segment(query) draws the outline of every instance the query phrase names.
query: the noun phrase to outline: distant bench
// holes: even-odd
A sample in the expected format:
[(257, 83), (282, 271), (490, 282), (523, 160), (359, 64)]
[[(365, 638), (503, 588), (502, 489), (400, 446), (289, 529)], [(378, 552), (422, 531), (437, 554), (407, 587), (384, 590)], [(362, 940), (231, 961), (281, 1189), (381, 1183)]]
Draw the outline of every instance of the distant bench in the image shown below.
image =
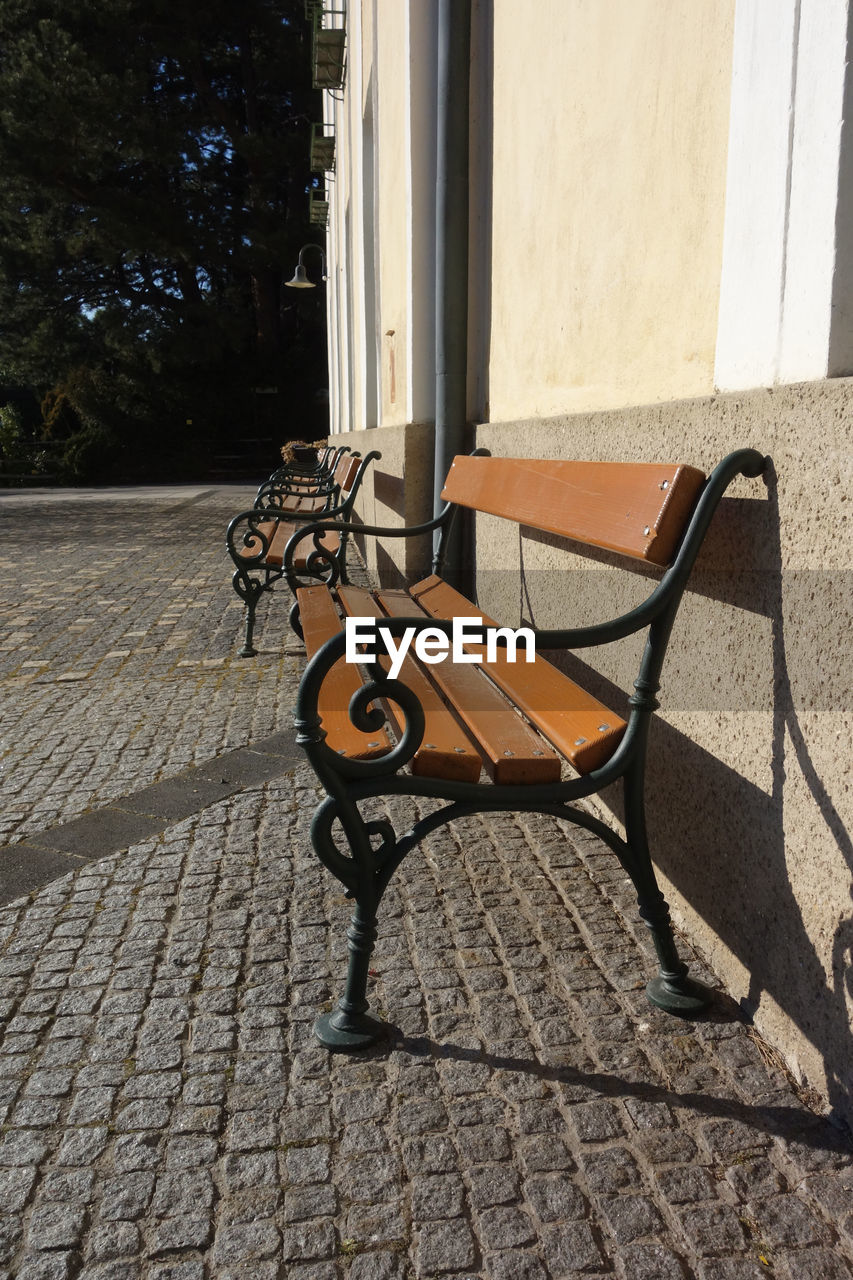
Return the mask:
[(302, 542), (298, 556), (290, 562), (291, 573), (297, 581), (305, 577), (323, 581), (331, 575), (337, 580), (346, 581), (346, 554), (349, 526), (338, 528), (334, 521), (351, 521), (356, 497), (368, 466), (381, 455), (375, 450), (364, 457), (341, 451), (332, 470), (327, 473), (322, 469), (314, 476), (297, 475), (288, 480), (284, 475), (275, 483), (268, 482), (259, 490), (258, 505), (235, 516), (229, 524), (226, 535), (226, 548), (235, 566), (232, 582), (235, 591), (246, 606), (246, 626), (244, 644), (239, 657), (256, 656), (253, 640), (257, 603), (284, 575), (284, 551), (288, 542), (299, 527), (321, 518), (330, 523), (315, 543)]
[(319, 451), (306, 448), (297, 448), (291, 461), (281, 464), (259, 488), (254, 506), (277, 506), (277, 492), (296, 484), (302, 484), (319, 486), (328, 482), (333, 476), (337, 463), (342, 459), (343, 455), (351, 452), (348, 446), (327, 446)]
[[(344, 995), (334, 1011), (317, 1019), (315, 1034), (330, 1049), (361, 1049), (384, 1035), (388, 1027), (367, 1013), (366, 983), (382, 894), (408, 851), (441, 824), (480, 811), (536, 811), (557, 816), (594, 832), (612, 849), (636, 888), (640, 914), (651, 931), (660, 971), (645, 988), (652, 1003), (674, 1014), (692, 1015), (706, 1005), (710, 993), (688, 977), (673, 940), (668, 906), (657, 885), (647, 843), (643, 791), (648, 738), (668, 638), (693, 565), (721, 495), (736, 476), (758, 477), (766, 460), (755, 450), (741, 450), (723, 460), (708, 479), (692, 466), (456, 457), (441, 493), (448, 504), (436, 519), (410, 530), (358, 525), (359, 534), (401, 538), (441, 530), (434, 574), (405, 591), (356, 589), (338, 580), (297, 589), (298, 615), (292, 616), (311, 658), (300, 685), (297, 707), (298, 738), (327, 794), (315, 813), (311, 828), (314, 851), (356, 902), (348, 937), (349, 967)], [(388, 656), (358, 665), (345, 662), (344, 618), (380, 620), (397, 646), (406, 628), (432, 632), (433, 655), (452, 631), (454, 618), (482, 618), (465, 650), (482, 658), (486, 629), (497, 624), (440, 577), (447, 534), (459, 506), (483, 512), (568, 539), (571, 551), (603, 547), (621, 556), (666, 568), (642, 605), (607, 622), (568, 629), (536, 630), (536, 663), (512, 662), (501, 648), (489, 664), (422, 663), (407, 657), (396, 681), (388, 677)], [(647, 638), (625, 719), (539, 655), (540, 650), (588, 649), (643, 632)], [(364, 818), (358, 806), (373, 796), (424, 796), (445, 802), (400, 835), (388, 821)], [(624, 791), (625, 838), (575, 803), (621, 780)], [(329, 527), (321, 521), (296, 534), (286, 548), (284, 572), (293, 573), (303, 540), (315, 545)]]

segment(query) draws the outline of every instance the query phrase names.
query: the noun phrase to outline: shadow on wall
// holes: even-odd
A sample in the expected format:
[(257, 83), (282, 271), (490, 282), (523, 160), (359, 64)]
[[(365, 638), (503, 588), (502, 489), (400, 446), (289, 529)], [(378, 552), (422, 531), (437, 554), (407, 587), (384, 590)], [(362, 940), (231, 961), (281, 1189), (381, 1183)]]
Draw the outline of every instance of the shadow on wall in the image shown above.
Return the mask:
[[(845, 591), (844, 574), (782, 571), (776, 477), (770, 471), (767, 502), (728, 500), (725, 525), (745, 547), (761, 548), (762, 566), (753, 573), (748, 561), (735, 573), (702, 568), (715, 560), (711, 535), (691, 580), (690, 591), (770, 620), (773, 697), (769, 792), (760, 788), (659, 717), (653, 725), (647, 780), (647, 810), (653, 861), (750, 974), (749, 990), (740, 1005), (749, 1018), (766, 992), (822, 1055), (832, 1110), (849, 1121), (853, 1113), (853, 910), (839, 902), (840, 919), (833, 938), (829, 978), (807, 928), (789, 876), (786, 854), (786, 781), (798, 771), (812, 798), (815, 823), (812, 836), (816, 849), (836, 849), (844, 858), (853, 883), (853, 841), (815, 764), (796, 709), (804, 690), (830, 697), (848, 686), (841, 674), (821, 670), (820, 636), (834, 592)], [(572, 655), (557, 664), (609, 705), (622, 710), (626, 694)], [(603, 797), (621, 820), (621, 795), (615, 788)], [(715, 679), (714, 661), (697, 674), (700, 681)], [(818, 872), (809, 890), (819, 898)]]

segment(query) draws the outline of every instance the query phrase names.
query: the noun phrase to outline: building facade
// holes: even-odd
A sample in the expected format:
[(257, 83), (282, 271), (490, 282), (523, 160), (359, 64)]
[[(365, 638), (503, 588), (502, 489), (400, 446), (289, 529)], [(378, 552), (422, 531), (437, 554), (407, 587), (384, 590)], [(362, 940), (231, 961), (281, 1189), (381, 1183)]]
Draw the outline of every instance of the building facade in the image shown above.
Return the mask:
[[(346, 28), (346, 82), (326, 95), (326, 121), (336, 143), (335, 170), (327, 179), (331, 427), (357, 449), (382, 449), (362, 514), (380, 524), (412, 523), (432, 513), (437, 291), (460, 288), (466, 302), (464, 442), (499, 455), (681, 461), (709, 468), (733, 447), (754, 446), (774, 459), (763, 486), (745, 481), (725, 500), (682, 613), (668, 663), (649, 799), (653, 850), (675, 918), (798, 1078), (819, 1091), (839, 1116), (853, 1117), (853, 842), (851, 838), (851, 440), (853, 433), (853, 151), (851, 147), (851, 11), (847, 0), (355, 0), (331, 21)], [(483, 518), (476, 527), (478, 602), (508, 624), (562, 625), (594, 619), (603, 573), (627, 601), (643, 593), (644, 579), (579, 560), (533, 537), (521, 539), (527, 590), (521, 614), (515, 576), (519, 545)], [(449, 196), (467, 210), (467, 265), (462, 282), (437, 274), (437, 188), (446, 180), (436, 142), (442, 99), (441, 22), (470, 24), (467, 174)], [(429, 550), (385, 541), (369, 554), (378, 573), (416, 572)], [(633, 656), (609, 647), (604, 682), (622, 688)]]

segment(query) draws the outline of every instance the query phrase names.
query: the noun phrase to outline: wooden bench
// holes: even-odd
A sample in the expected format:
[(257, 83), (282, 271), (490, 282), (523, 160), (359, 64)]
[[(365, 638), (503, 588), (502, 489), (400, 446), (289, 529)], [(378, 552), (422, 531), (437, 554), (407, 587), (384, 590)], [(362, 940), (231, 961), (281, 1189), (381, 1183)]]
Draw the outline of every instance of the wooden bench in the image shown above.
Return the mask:
[[(229, 524), (226, 535), (226, 548), (235, 566), (232, 582), (235, 591), (246, 606), (246, 626), (244, 644), (238, 656), (248, 658), (256, 655), (253, 640), (257, 603), (284, 576), (283, 563), (286, 544), (300, 526), (317, 520), (349, 522), (352, 518), (354, 503), (367, 468), (380, 454), (374, 450), (363, 458), (346, 450), (340, 452), (333, 470), (319, 482), (297, 479), (288, 484), (281, 482), (272, 490), (263, 490), (264, 503), (237, 515)], [(290, 565), (291, 580), (296, 583), (304, 578), (324, 580), (331, 575), (336, 580), (346, 581), (346, 549), (350, 529), (333, 526), (324, 530), (314, 546), (303, 543), (303, 551)]]
[[(707, 1005), (709, 991), (689, 978), (674, 943), (667, 904), (657, 885), (647, 843), (643, 794), (647, 741), (669, 635), (695, 559), (720, 498), (735, 476), (758, 477), (766, 460), (752, 449), (726, 457), (708, 478), (691, 466), (456, 457), (442, 493), (448, 505), (436, 519), (409, 531), (359, 526), (359, 533), (393, 537), (441, 530), (434, 574), (404, 591), (367, 591), (335, 582), (298, 589), (298, 619), (310, 659), (300, 685), (296, 718), (299, 740), (327, 794), (312, 819), (312, 840), (316, 853), (356, 902), (348, 933), (349, 967), (344, 993), (335, 1011), (318, 1019), (314, 1033), (330, 1050), (364, 1048), (386, 1033), (387, 1025), (367, 1014), (366, 983), (382, 894), (408, 851), (442, 824), (478, 811), (536, 811), (560, 817), (596, 833), (615, 854), (636, 888), (640, 915), (651, 930), (660, 970), (645, 988), (650, 1002), (672, 1013), (690, 1016)], [(396, 646), (407, 627), (451, 635), (453, 617), (483, 619), (466, 652), (480, 654), (491, 619), (440, 577), (446, 535), (459, 506), (481, 511), (571, 540), (569, 549), (600, 548), (664, 569), (642, 605), (600, 624), (536, 632), (536, 651), (588, 649), (643, 632), (647, 638), (625, 717), (618, 715), (538, 654), (533, 664), (509, 662), (509, 653), (495, 650), (495, 660), (481, 666), (445, 662), (424, 666), (408, 656), (396, 680), (389, 679), (387, 655), (359, 665), (344, 660), (343, 617), (380, 618)], [(401, 835), (388, 822), (365, 819), (358, 806), (373, 796), (426, 796), (445, 802)], [(624, 788), (625, 839), (577, 803), (618, 781)], [(296, 534), (286, 550), (286, 570), (304, 538), (314, 542), (325, 530), (320, 523)], [(334, 823), (344, 832), (346, 848), (335, 842)]]

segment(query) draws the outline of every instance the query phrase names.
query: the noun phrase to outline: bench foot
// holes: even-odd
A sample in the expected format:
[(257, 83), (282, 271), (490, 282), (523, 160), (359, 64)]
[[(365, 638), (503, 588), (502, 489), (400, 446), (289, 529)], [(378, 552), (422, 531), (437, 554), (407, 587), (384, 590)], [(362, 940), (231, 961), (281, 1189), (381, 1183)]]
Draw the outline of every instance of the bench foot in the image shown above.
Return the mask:
[(650, 1003), (663, 1010), (676, 1016), (689, 1017), (706, 1009), (712, 998), (712, 990), (703, 984), (686, 976), (673, 978), (661, 974), (649, 981), (646, 987), (646, 994)]
[(351, 1014), (339, 1007), (331, 1013), (320, 1016), (314, 1023), (314, 1035), (320, 1043), (333, 1052), (352, 1052), (365, 1049), (386, 1038), (390, 1033), (391, 1028), (388, 1024), (367, 1014)]

